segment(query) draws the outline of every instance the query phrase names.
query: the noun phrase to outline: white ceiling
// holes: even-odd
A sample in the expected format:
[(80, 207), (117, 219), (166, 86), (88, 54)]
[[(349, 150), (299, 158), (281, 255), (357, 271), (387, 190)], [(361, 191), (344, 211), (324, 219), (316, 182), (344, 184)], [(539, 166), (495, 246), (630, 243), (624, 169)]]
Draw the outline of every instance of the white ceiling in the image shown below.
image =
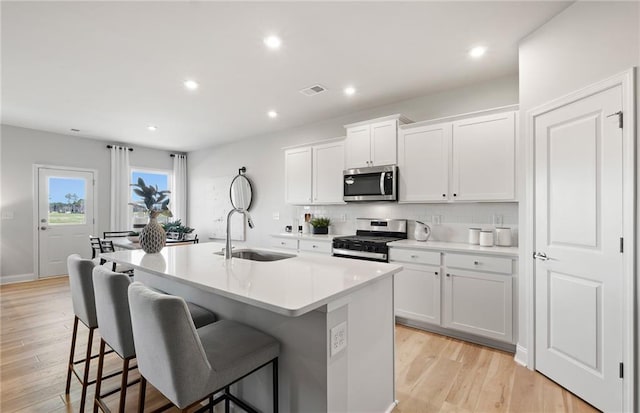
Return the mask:
[[(521, 2), (333, 3), (77, 2), (2, 2), (2, 123), (69, 134), (72, 127), (82, 130), (78, 135), (166, 149), (188, 151), (254, 135), (268, 133), (446, 89), (490, 79), (517, 72), (517, 45), (520, 40), (567, 6), (567, 2)], [(279, 51), (266, 50), (262, 39), (269, 34), (278, 34), (284, 43)], [(297, 91), (318, 83), (330, 90), (316, 97), (306, 97)], [(474, 61), (467, 56), (468, 49), (482, 43), (489, 48), (485, 57)], [(197, 80), (201, 87), (193, 93), (185, 90), (182, 83), (187, 77)], [(355, 96), (346, 98), (341, 89), (351, 84), (359, 90)], [(273, 108), (281, 115), (274, 120), (265, 115)], [(157, 124), (158, 130), (150, 133), (145, 126)]]

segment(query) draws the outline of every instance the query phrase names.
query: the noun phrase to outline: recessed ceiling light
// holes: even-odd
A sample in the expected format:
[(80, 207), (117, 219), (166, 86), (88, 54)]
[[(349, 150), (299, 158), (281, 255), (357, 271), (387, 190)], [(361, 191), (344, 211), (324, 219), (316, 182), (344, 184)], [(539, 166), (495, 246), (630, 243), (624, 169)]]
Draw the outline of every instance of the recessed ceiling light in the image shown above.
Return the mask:
[(278, 114), (276, 111), (272, 110), (267, 113), (267, 115), (271, 118), (275, 118), (279, 115)]
[(147, 129), (150, 131), (155, 131), (157, 130), (157, 126), (152, 125), (148, 125), (150, 126), (147, 126)]
[(486, 47), (482, 46), (472, 48), (469, 52), (469, 56), (473, 57), (474, 58), (478, 58), (482, 56), (486, 53), (487, 49)]
[(185, 80), (184, 83), (185, 88), (189, 89), (190, 90), (196, 90), (199, 86), (197, 82), (193, 80)]
[(344, 90), (345, 95), (350, 96), (355, 94), (356, 90), (353, 86), (348, 86), (350, 87), (346, 87)]
[(276, 49), (280, 48), (282, 42), (280, 38), (276, 36), (269, 36), (263, 39), (264, 43), (268, 48), (272, 49)]

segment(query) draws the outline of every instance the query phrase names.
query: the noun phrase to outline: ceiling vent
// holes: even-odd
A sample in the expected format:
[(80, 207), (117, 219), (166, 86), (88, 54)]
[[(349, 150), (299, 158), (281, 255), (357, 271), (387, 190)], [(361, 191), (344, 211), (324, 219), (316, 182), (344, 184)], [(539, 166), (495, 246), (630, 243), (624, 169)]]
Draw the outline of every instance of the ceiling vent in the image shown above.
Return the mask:
[(326, 88), (318, 84), (315, 85), (301, 90), (299, 92), (306, 96), (313, 96), (322, 93), (326, 91)]

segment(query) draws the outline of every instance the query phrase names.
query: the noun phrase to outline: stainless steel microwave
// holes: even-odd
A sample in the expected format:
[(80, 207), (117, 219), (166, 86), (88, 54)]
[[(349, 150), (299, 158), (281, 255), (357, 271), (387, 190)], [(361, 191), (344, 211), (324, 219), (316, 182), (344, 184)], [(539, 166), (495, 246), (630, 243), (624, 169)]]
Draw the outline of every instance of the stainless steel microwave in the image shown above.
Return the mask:
[(393, 165), (381, 166), (343, 170), (343, 200), (348, 202), (359, 201), (397, 201), (397, 166)]

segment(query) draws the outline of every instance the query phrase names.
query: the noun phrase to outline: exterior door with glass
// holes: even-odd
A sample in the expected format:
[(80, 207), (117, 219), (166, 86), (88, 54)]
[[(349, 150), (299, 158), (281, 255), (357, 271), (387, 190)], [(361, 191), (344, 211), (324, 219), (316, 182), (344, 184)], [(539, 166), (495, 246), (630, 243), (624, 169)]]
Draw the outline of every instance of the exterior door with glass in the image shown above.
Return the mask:
[(91, 258), (91, 251), (89, 241), (89, 236), (95, 233), (94, 200), (95, 177), (92, 171), (69, 170), (46, 167), (38, 167), (38, 274), (40, 278), (59, 275), (67, 274), (67, 256), (78, 252), (83, 258)]

